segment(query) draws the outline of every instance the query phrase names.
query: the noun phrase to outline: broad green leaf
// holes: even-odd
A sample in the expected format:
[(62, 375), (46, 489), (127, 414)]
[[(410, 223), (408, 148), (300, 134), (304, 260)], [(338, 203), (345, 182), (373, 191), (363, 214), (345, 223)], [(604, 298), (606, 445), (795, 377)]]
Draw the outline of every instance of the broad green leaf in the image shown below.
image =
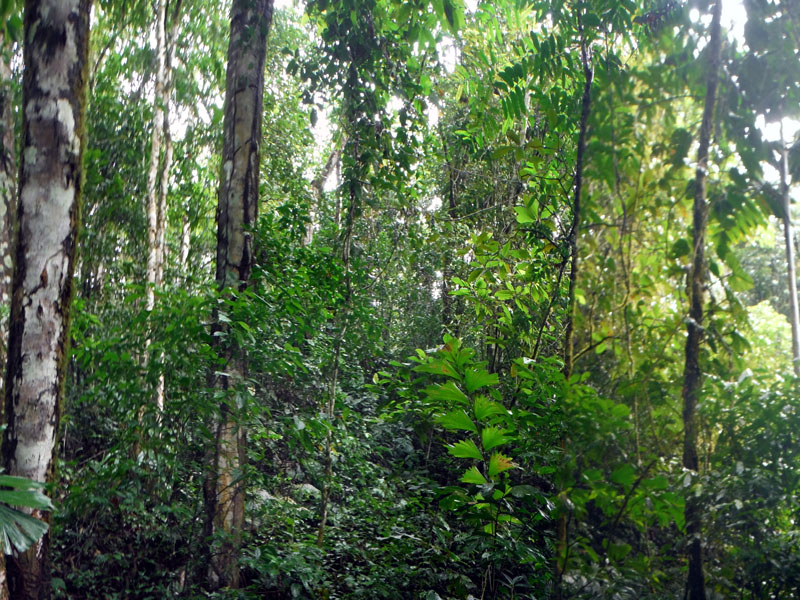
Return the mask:
[(44, 488), (44, 483), (33, 481), (27, 478), (0, 474), (0, 486), (9, 487), (16, 489), (24, 489), (28, 490), (33, 489), (40, 489)]
[(472, 439), (466, 439), (449, 446), (449, 453), (454, 456), (460, 458), (472, 458), (482, 460), (483, 456)]
[(626, 543), (610, 543), (608, 550), (609, 557), (613, 560), (621, 560), (631, 552), (632, 546)]
[(4, 505), (0, 505), (0, 542), (5, 553), (10, 554), (14, 548), (19, 552), (23, 552), (29, 548), (43, 536), (48, 530), (48, 525), (41, 520)]
[(670, 253), (670, 258), (677, 259), (689, 255), (691, 251), (691, 247), (687, 239), (682, 238), (677, 240), (672, 246)]
[(506, 414), (507, 410), (502, 405), (487, 398), (481, 395), (476, 397), (473, 404), (473, 408), (475, 416), (480, 422), (491, 416)]
[(415, 372), (436, 374), (439, 375), (444, 375), (458, 379), (460, 379), (459, 375), (455, 370), (448, 362), (441, 360), (434, 360), (429, 363), (423, 364), (418, 366), (413, 369)]
[(624, 464), (617, 468), (610, 476), (610, 480), (621, 485), (628, 486), (632, 485), (636, 477), (635, 470), (630, 464)]
[(472, 419), (468, 416), (464, 410), (456, 410), (440, 416), (436, 420), (444, 427), (449, 430), (464, 430), (476, 433), (478, 432), (477, 428)]
[(21, 506), (44, 510), (53, 510), (54, 506), (48, 497), (38, 490), (0, 490), (0, 502), (13, 506)]
[(505, 471), (512, 468), (513, 466), (511, 459), (499, 453), (494, 453), (490, 458), (488, 469), (488, 474), (492, 478)]
[(506, 431), (494, 426), (490, 426), (483, 429), (481, 436), (482, 445), (484, 450), (488, 451), (496, 447), (506, 443), (511, 440), (504, 435)]
[(532, 223), (536, 223), (536, 216), (532, 214), (526, 206), (517, 206), (513, 208), (517, 214), (517, 222), (521, 224)]
[(451, 381), (444, 384), (438, 384), (427, 387), (425, 391), (429, 399), (437, 401), (441, 401), (447, 404), (453, 403), (453, 402), (466, 405), (469, 403), (469, 398)]
[(464, 382), (467, 391), (471, 394), (480, 389), (486, 386), (493, 385), (497, 385), (499, 382), (498, 374), (494, 373), (490, 373), (483, 369), (479, 370), (475, 369), (467, 369), (465, 373)]
[(662, 475), (657, 476), (643, 481), (642, 486), (645, 488), (653, 490), (663, 490), (668, 488), (668, 479)]
[(470, 483), (479, 485), (483, 485), (487, 483), (487, 481), (485, 478), (475, 466), (472, 466), (465, 472), (461, 479), (462, 482), (466, 483)]

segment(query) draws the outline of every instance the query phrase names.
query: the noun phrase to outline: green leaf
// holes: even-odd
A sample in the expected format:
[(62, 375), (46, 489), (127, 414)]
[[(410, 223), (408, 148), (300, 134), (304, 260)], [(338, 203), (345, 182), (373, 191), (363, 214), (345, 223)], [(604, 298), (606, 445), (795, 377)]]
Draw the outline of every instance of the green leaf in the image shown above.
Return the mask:
[(513, 467), (513, 463), (511, 459), (499, 453), (494, 453), (490, 458), (488, 469), (488, 473), (490, 477), (495, 477), (501, 473)]
[(465, 439), (467, 440), (462, 440), (450, 446), (448, 451), (452, 455), (459, 458), (472, 458), (482, 460), (483, 456), (472, 439)]
[(513, 208), (517, 214), (517, 222), (521, 224), (534, 223), (538, 220), (536, 218), (530, 211), (526, 206), (517, 206)]
[(427, 387), (425, 391), (429, 399), (436, 401), (441, 401), (447, 404), (453, 403), (453, 402), (466, 405), (469, 403), (469, 398), (451, 381), (444, 384), (437, 384)]
[(440, 416), (436, 420), (445, 428), (449, 430), (464, 430), (476, 433), (478, 432), (477, 428), (472, 419), (468, 416), (464, 410), (456, 410)]
[(611, 481), (618, 484), (626, 486), (632, 485), (636, 477), (634, 468), (628, 464), (624, 464), (617, 468), (610, 476)]
[(643, 488), (654, 490), (664, 490), (668, 488), (668, 479), (663, 475), (658, 475), (658, 476), (645, 480), (642, 484)]
[(38, 490), (0, 490), (0, 502), (14, 506), (22, 506), (30, 508), (45, 510), (53, 510), (54, 507), (50, 499)]
[(477, 396), (474, 401), (473, 408), (475, 416), (478, 421), (482, 421), (491, 416), (498, 415), (503, 415), (507, 414), (507, 410), (500, 404), (490, 400), (484, 396)]
[(669, 254), (670, 258), (676, 259), (681, 257), (686, 256), (691, 252), (691, 247), (687, 239), (683, 238), (676, 240), (671, 249)]
[(513, 150), (513, 146), (500, 146), (494, 150), (491, 154), (492, 159), (497, 159), (501, 158)]
[(485, 451), (488, 451), (496, 447), (504, 444), (510, 441), (510, 439), (504, 435), (505, 431), (495, 426), (491, 426), (483, 429), (481, 436), (482, 445)]
[(48, 525), (42, 521), (22, 512), (4, 505), (0, 505), (0, 542), (5, 553), (10, 554), (14, 548), (19, 552), (24, 552), (40, 539), (49, 529)]
[(459, 375), (449, 363), (445, 361), (437, 359), (425, 364), (420, 365), (412, 369), (416, 372), (435, 374), (440, 375), (444, 375), (458, 379), (460, 379)]
[(465, 472), (460, 481), (464, 483), (470, 483), (479, 485), (483, 485), (488, 483), (484, 476), (480, 472), (474, 465)]
[(33, 481), (27, 478), (0, 474), (0, 486), (5, 487), (10, 487), (16, 489), (40, 489), (44, 488), (44, 484), (39, 482)]
[(495, 373), (490, 373), (484, 369), (480, 370), (472, 369), (467, 369), (465, 373), (464, 383), (468, 393), (472, 394), (477, 390), (490, 385), (497, 385), (499, 382), (499, 376)]

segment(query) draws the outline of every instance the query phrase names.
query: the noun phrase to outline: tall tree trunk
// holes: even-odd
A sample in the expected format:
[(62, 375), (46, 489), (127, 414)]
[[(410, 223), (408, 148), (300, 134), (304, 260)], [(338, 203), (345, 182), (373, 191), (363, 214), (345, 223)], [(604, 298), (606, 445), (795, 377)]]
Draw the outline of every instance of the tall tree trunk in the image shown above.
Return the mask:
[[(9, 306), (11, 297), (13, 269), (13, 249), (16, 207), (16, 192), (17, 164), (15, 155), (12, 76), (10, 68), (4, 57), (0, 55), (0, 303), (4, 306)], [(5, 364), (8, 335), (8, 324), (4, 318), (0, 324), (0, 361)], [(5, 39), (0, 31), (0, 51), (5, 50)], [(0, 391), (4, 383), (0, 377)]]
[(154, 287), (161, 283), (158, 279), (161, 261), (160, 250), (159, 230), (163, 229), (164, 211), (160, 201), (159, 184), (162, 161), (162, 145), (164, 134), (164, 119), (165, 107), (169, 101), (166, 82), (166, 35), (165, 31), (166, 11), (166, 0), (156, 0), (155, 21), (155, 52), (156, 56), (155, 87), (153, 106), (153, 118), (151, 134), (151, 151), (147, 177), (148, 255), (146, 273), (147, 285), (146, 298), (147, 310), (152, 310), (155, 302)]
[[(451, 294), (450, 284), (454, 274), (452, 264), (452, 254), (447, 248), (443, 254), (441, 299), (442, 303), (442, 327), (445, 332), (451, 333), (457, 337), (458, 333), (455, 323), (454, 306), (454, 298)], [(440, 123), (439, 130), (448, 177), (447, 192), (447, 213), (451, 230), (455, 228), (457, 216), (456, 189), (458, 181), (453, 158), (449, 156), (447, 141), (444, 131)]]
[[(273, 0), (234, 0), (231, 10), (231, 29), (228, 53), (221, 180), (217, 211), (218, 225), (216, 282), (220, 290), (243, 290), (248, 286), (253, 264), (253, 244), (250, 229), (256, 222), (259, 185), (259, 151), (263, 105), (264, 69), (267, 38), (272, 19)], [(244, 519), (244, 488), (240, 473), (245, 461), (245, 433), (238, 423), (233, 395), (245, 377), (245, 361), (240, 349), (225, 334), (214, 338), (220, 341), (219, 353), (228, 364), (214, 374), (214, 387), (222, 392), (223, 399), (215, 427), (215, 447), (210, 477), (206, 485), (206, 529), (211, 535), (221, 537), (221, 547), (209, 557), (208, 585), (213, 589), (224, 587), (236, 588), (239, 584), (238, 551)], [(227, 326), (218, 320), (214, 330), (224, 334)]]
[[(721, 36), (720, 29), (722, 0), (717, 0), (714, 6), (709, 40), (705, 103), (700, 132), (693, 209), (693, 252), (688, 284), (689, 314), (685, 352), (684, 380), (682, 389), (684, 432), (683, 465), (686, 469), (697, 472), (699, 467), (697, 446), (698, 430), (697, 404), (702, 383), (702, 372), (699, 362), (701, 341), (703, 334), (705, 267), (704, 251), (708, 212), (706, 193), (709, 148), (711, 139), (720, 57)], [(689, 568), (687, 584), (688, 600), (706, 600), (703, 566), (701, 507), (693, 493), (686, 498), (685, 513)]]
[[(169, 176), (173, 153), (169, 119), (169, 105), (171, 93), (171, 56), (174, 46), (180, 3), (179, 1), (173, 15), (173, 24), (167, 37), (167, 0), (156, 0), (155, 21), (156, 61), (153, 121), (151, 136), (151, 153), (147, 176), (148, 255), (146, 271), (146, 309), (151, 312), (155, 306), (155, 289), (163, 284), (163, 276), (166, 248), (165, 238), (167, 214), (167, 198), (169, 183)], [(164, 377), (162, 373), (157, 384), (155, 402), (159, 411), (164, 407)], [(151, 360), (149, 349), (151, 341), (147, 340), (147, 361)]]
[[(591, 90), (593, 79), (593, 73), (591, 61), (583, 34), (582, 26), (578, 25), (581, 36), (581, 57), (584, 74), (584, 83), (576, 157), (576, 169), (574, 181), (573, 216), (568, 238), (570, 253), (570, 266), (567, 305), (567, 318), (565, 330), (563, 375), (568, 380), (573, 373), (574, 352), (574, 324), (576, 308), (575, 298), (579, 265), (578, 242), (581, 217), (581, 201), (585, 152), (589, 117), (591, 112)], [(563, 507), (557, 523), (557, 546), (555, 562), (554, 597), (558, 600), (563, 599), (563, 576), (567, 566), (567, 548), (568, 533), (567, 529), (568, 515)], [(562, 436), (561, 443), (562, 450), (566, 450), (566, 439)], [(561, 274), (557, 281), (561, 282)]]
[[(0, 56), (0, 302), (4, 307), (10, 304), (12, 290), (13, 264), (13, 248), (16, 210), (16, 183), (17, 171), (14, 140), (13, 95), (11, 70), (4, 56)], [(5, 364), (8, 335), (8, 322), (4, 317), (0, 322), (0, 364)], [(0, 554), (0, 600), (9, 600), (9, 594), (5, 566), (5, 557)], [(0, 52), (6, 50), (4, 36), (0, 32)], [(0, 391), (3, 391), (3, 380), (0, 376)]]
[(792, 363), (795, 376), (800, 377), (800, 312), (798, 308), (798, 302), (796, 276), (794, 248), (794, 238), (791, 220), (791, 206), (789, 190), (788, 161), (788, 152), (783, 135), (783, 129), (781, 129), (781, 162), (780, 166), (781, 186), (781, 193), (783, 209), (783, 217), (787, 266), (788, 286), (791, 314), (792, 342)]
[[(19, 231), (14, 272), (5, 397), (5, 429), (2, 447), (3, 464), (8, 474), (26, 477), (39, 482), (51, 481), (54, 471), (54, 447), (60, 419), (64, 377), (67, 360), (68, 332), (82, 177), (83, 128), (89, 36), (90, 0), (28, 0), (25, 5), (23, 103), (23, 159), (20, 173), (18, 209)], [(28, 551), (8, 558), (8, 580), (12, 598), (24, 600), (39, 600), (50, 597), (49, 534)], [(34, 510), (33, 515), (49, 521), (49, 515)]]

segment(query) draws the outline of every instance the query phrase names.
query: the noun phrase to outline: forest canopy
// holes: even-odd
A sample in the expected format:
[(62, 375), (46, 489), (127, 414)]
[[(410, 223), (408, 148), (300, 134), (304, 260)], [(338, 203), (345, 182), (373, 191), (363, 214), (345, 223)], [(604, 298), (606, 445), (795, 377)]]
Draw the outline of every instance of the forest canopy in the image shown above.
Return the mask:
[(229, 0), (10, 0), (2, 3), (0, 73), (0, 358), (5, 366), (0, 485), (0, 600), (226, 598), (485, 600), (800, 598), (800, 388), (800, 335), (794, 231), (800, 176), (800, 4), (776, 0)]

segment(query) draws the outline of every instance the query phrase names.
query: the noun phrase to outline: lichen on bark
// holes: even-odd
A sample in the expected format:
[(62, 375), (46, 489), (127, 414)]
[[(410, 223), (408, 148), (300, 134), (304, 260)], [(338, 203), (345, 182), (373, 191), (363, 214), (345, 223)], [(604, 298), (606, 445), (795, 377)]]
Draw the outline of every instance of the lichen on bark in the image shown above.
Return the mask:
[[(27, 0), (25, 10), (22, 159), (17, 207), (19, 230), (15, 256), (8, 351), (5, 405), (5, 429), (2, 447), (3, 465), (8, 473), (43, 482), (51, 479), (54, 467), (53, 451), (60, 417), (67, 352), (72, 283), (82, 181), (83, 117), (85, 110), (86, 69), (89, 29), (90, 0)], [(11, 596), (25, 600), (50, 597), (48, 553), (49, 540), (47, 535), (28, 552), (9, 558), (8, 577)], [(36, 515), (48, 520), (48, 514)]]

